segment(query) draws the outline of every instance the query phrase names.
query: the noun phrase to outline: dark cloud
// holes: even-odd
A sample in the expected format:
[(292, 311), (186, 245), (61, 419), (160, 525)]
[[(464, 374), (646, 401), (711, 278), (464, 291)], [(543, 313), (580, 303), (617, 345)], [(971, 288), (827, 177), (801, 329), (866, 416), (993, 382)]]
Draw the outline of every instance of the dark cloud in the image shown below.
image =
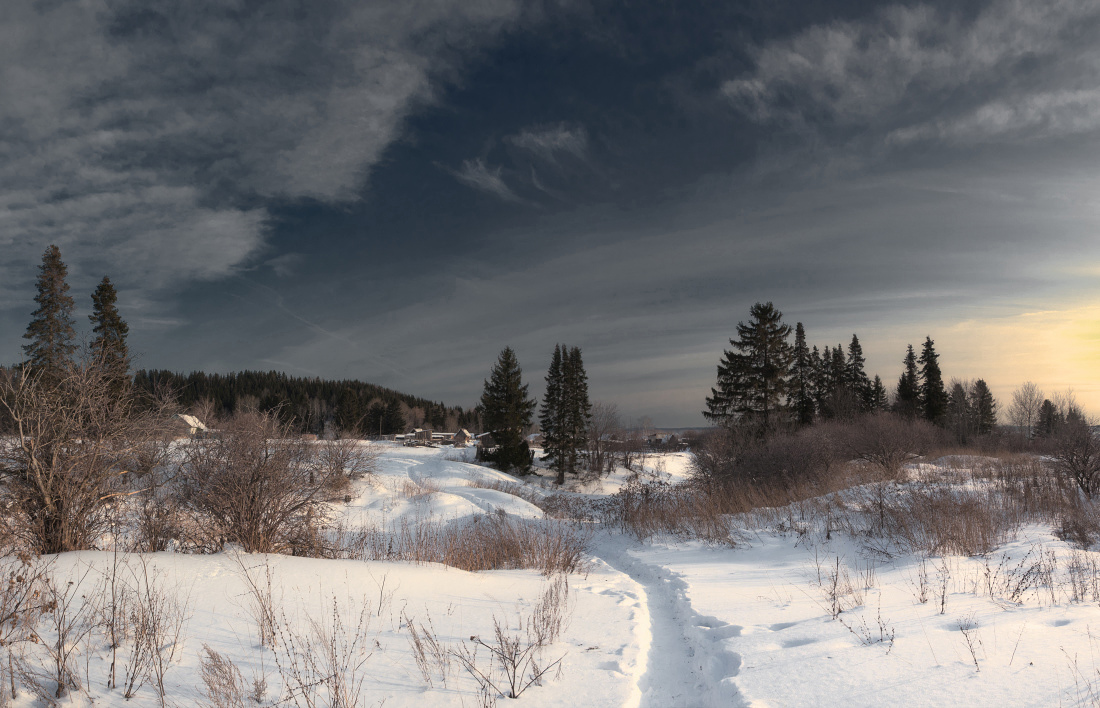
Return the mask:
[(142, 365), (217, 370), (274, 367), (298, 374), (362, 378), (455, 403), (471, 404), (499, 348), (514, 345), (536, 388), (555, 342), (583, 346), (594, 395), (667, 424), (695, 425), (722, 349), (753, 301), (772, 300), (818, 344), (845, 342), (858, 330), (872, 368), (892, 380), (905, 343), (957, 322), (1058, 307), (1074, 294), (1094, 293), (1100, 214), (1095, 207), (1100, 53), (1094, 44), (1100, 11), (1088, 1), (869, 4), (864, 2), (738, 3), (350, 3), (123, 4), (108, 11), (79, 3), (7, 3), (0, 12), (1, 124), (0, 241), (11, 252), (2, 273), (8, 358), (14, 358), (29, 305), (34, 264), (47, 243), (57, 242), (85, 290), (106, 271), (120, 284)]

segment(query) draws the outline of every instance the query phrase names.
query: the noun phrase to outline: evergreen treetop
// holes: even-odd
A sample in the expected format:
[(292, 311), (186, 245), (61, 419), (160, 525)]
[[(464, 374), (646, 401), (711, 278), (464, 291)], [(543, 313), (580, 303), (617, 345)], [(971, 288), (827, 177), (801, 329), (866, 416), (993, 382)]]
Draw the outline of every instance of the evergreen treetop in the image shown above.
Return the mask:
[(37, 293), (34, 299), (38, 306), (23, 337), (31, 341), (23, 346), (27, 366), (33, 371), (48, 379), (56, 379), (71, 360), (77, 346), (74, 342), (74, 300), (68, 293), (69, 287), (66, 282), (67, 268), (61, 259), (60, 252), (56, 245), (51, 245), (45, 250), (36, 283)]
[(543, 446), (551, 468), (564, 472), (563, 446), (565, 422), (564, 418), (562, 345), (555, 345), (550, 366), (545, 379), (546, 386), (539, 418), (540, 429), (543, 439)]
[[(814, 377), (813, 362), (810, 351), (807, 346), (805, 331), (802, 322), (797, 322), (795, 329), (795, 341), (792, 353), (791, 395), (794, 413), (800, 425), (808, 425), (813, 422), (816, 410), (814, 398)], [(816, 355), (816, 346), (813, 353)]]
[(913, 346), (909, 344), (903, 363), (904, 368), (897, 385), (895, 396), (895, 412), (910, 417), (917, 415), (921, 410), (921, 394), (917, 360)]
[(934, 349), (934, 342), (930, 337), (926, 337), (921, 356), (918, 360), (921, 365), (920, 376), (920, 400), (924, 417), (931, 422), (937, 423), (942, 421), (947, 411), (948, 403), (948, 397), (938, 361), (939, 356)]
[(973, 403), (976, 410), (978, 433), (984, 435), (993, 432), (996, 425), (997, 404), (986, 382), (982, 378), (974, 381), (973, 390)]
[(96, 335), (91, 344), (92, 352), (109, 373), (117, 388), (128, 384), (130, 363), (126, 338), (128, 334), (128, 326), (122, 319), (117, 308), (117, 294), (109, 278), (105, 276), (92, 295), (93, 310), (89, 318), (93, 326), (92, 332)]
[(522, 372), (514, 351), (508, 346), (500, 354), (490, 373), (490, 378), (484, 382), (484, 390), (480, 403), (483, 426), (494, 435), (498, 448), (493, 458), (503, 470), (515, 469), (523, 473), (530, 469), (529, 449), (524, 436), (525, 430), (531, 425), (536, 401), (528, 397), (528, 386), (522, 383)]
[(755, 303), (750, 309), (749, 323), (739, 322), (737, 326), (738, 340), (729, 340), (735, 350), (727, 350), (718, 367), (718, 386), (707, 400), (708, 410), (703, 413), (709, 419), (725, 424), (741, 422), (756, 426), (761, 430), (768, 430), (779, 422), (789, 385), (788, 378), (791, 362), (791, 347), (787, 340), (791, 331), (790, 325), (782, 323), (782, 313), (769, 303)]

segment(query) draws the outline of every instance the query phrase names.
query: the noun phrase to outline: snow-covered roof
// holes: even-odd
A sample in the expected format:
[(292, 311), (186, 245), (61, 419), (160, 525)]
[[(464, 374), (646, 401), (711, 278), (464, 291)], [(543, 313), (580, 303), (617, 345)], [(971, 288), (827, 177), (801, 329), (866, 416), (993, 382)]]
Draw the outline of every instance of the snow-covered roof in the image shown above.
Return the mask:
[(183, 421), (187, 426), (192, 428), (205, 431), (208, 428), (201, 421), (194, 416), (187, 414), (181, 413), (176, 416)]

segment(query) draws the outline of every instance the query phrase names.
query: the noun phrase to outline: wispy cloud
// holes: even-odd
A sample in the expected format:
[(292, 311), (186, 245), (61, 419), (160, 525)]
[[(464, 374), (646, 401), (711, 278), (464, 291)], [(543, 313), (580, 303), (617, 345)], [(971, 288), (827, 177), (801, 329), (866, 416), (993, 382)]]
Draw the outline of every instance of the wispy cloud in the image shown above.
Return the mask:
[(503, 170), (500, 166), (494, 167), (487, 166), (484, 160), (479, 158), (472, 160), (465, 160), (460, 170), (451, 171), (459, 181), (475, 189), (486, 192), (506, 201), (520, 203), (524, 201), (512, 191), (504, 181), (501, 175)]
[(76, 278), (98, 279), (107, 270), (121, 284), (143, 289), (171, 289), (193, 280), (223, 277), (262, 249), (271, 204), (302, 198), (333, 204), (358, 199), (384, 149), (398, 137), (407, 114), (432, 99), (436, 81), (456, 69), (464, 50), (473, 49), (517, 15), (514, 1), (385, 3), (332, 2), (194, 6), (165, 2), (57, 3), (11, 0), (0, 7), (0, 123), (0, 242), (7, 250), (0, 268), (0, 304), (9, 300), (13, 287), (24, 290), (34, 273), (26, 269), (49, 243), (58, 243)]
[(584, 160), (588, 146), (588, 136), (583, 126), (568, 127), (565, 123), (551, 126), (529, 127), (514, 135), (504, 138), (508, 143), (532, 153), (549, 162), (555, 162), (557, 154), (565, 153)]
[(862, 20), (815, 25), (792, 37), (764, 44), (755, 50), (756, 69), (747, 75), (729, 80), (722, 87), (723, 94), (738, 108), (755, 120), (815, 127), (846, 126), (881, 130), (893, 144), (922, 140), (978, 141), (998, 137), (1041, 137), (1094, 132), (1100, 125), (1095, 108), (1100, 94), (1100, 47), (1094, 42), (1100, 6), (1087, 0), (1058, 0), (1041, 4), (1019, 0), (994, 0), (972, 17), (923, 5), (887, 7)]

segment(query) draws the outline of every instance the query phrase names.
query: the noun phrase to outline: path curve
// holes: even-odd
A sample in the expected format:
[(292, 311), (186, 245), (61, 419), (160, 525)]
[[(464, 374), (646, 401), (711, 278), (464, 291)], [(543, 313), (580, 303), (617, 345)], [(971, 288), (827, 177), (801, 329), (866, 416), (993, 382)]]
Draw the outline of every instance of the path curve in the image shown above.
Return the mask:
[(742, 627), (694, 612), (687, 595), (687, 585), (678, 575), (663, 567), (646, 563), (629, 551), (637, 545), (622, 536), (601, 535), (594, 554), (613, 568), (629, 576), (644, 589), (649, 616), (650, 642), (645, 672), (640, 678), (638, 687), (641, 693), (639, 708), (733, 708), (747, 705), (735, 682), (741, 666), (741, 655), (726, 648), (726, 639), (740, 636)]

